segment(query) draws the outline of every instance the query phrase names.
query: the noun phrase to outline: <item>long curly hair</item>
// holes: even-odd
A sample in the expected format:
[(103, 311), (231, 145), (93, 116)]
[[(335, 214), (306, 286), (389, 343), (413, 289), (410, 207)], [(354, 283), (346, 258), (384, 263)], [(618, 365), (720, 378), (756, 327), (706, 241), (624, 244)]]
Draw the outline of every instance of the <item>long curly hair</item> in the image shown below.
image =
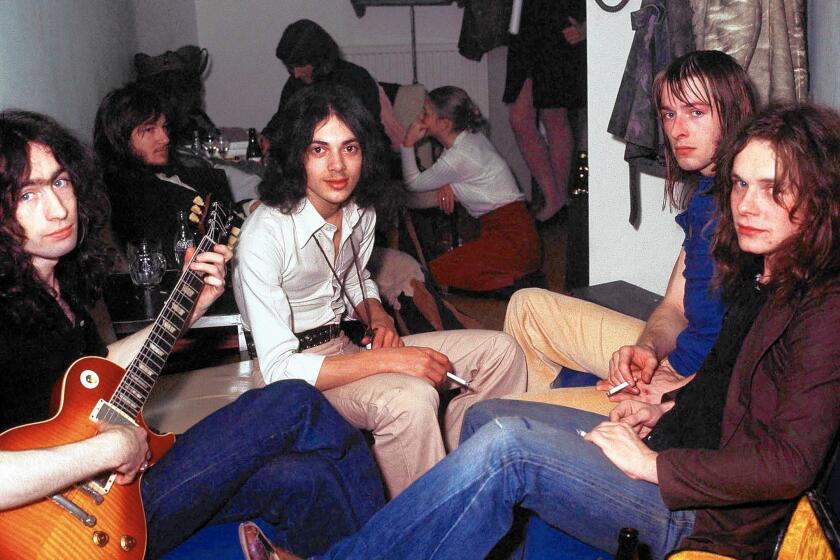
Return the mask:
[(37, 276), (30, 256), (24, 249), (26, 238), (24, 230), (16, 217), (19, 194), (29, 175), (29, 156), (32, 144), (40, 144), (49, 148), (58, 163), (69, 173), (77, 201), (79, 239), (74, 250), (61, 258), (55, 270), (63, 297), (77, 305), (90, 305), (100, 297), (105, 271), (105, 253), (102, 232), (109, 218), (109, 207), (91, 151), (77, 140), (69, 131), (47, 116), (29, 111), (8, 110), (0, 113), (0, 306), (15, 325), (25, 325), (44, 321), (46, 307), (54, 296)]
[(463, 89), (455, 86), (441, 86), (429, 92), (428, 97), (438, 116), (450, 120), (453, 124), (454, 131), (468, 130), (473, 133), (483, 131), (487, 128), (488, 122), (483, 116), (480, 109)]
[[(673, 61), (669, 67), (655, 77), (652, 89), (653, 102), (658, 115), (662, 110), (662, 98), (666, 90), (675, 98), (685, 103), (697, 98), (713, 108), (721, 127), (721, 145), (725, 138), (739, 130), (743, 122), (754, 114), (757, 108), (756, 98), (753, 88), (745, 71), (732, 57), (722, 52), (709, 50), (691, 52)], [(697, 186), (698, 173), (682, 171), (675, 158), (667, 136), (663, 134), (665, 143), (666, 181), (666, 197), (672, 207), (683, 209)], [(714, 159), (720, 159), (720, 145)]]
[(351, 90), (342, 86), (317, 84), (297, 92), (284, 107), (277, 137), (273, 140), (268, 154), (266, 175), (259, 187), (260, 197), (264, 203), (278, 208), (285, 213), (290, 213), (306, 195), (307, 178), (305, 166), (305, 157), (317, 126), (331, 116), (336, 116), (353, 132), (360, 145), (363, 160), (360, 177), (352, 197), (360, 207), (375, 207), (378, 212), (387, 212), (395, 195), (388, 186), (387, 150), (377, 122)]
[(794, 202), (789, 209), (791, 220), (799, 225), (799, 232), (788, 239), (775, 253), (772, 274), (768, 284), (774, 297), (779, 301), (791, 301), (806, 292), (823, 289), (836, 280), (840, 271), (840, 146), (840, 115), (829, 109), (807, 104), (790, 104), (771, 107), (761, 113), (723, 147), (716, 177), (718, 205), (721, 214), (713, 241), (713, 251), (718, 267), (718, 281), (726, 293), (731, 291), (745, 274), (763, 262), (760, 257), (745, 253), (739, 248), (730, 199), (733, 186), (732, 174), (735, 158), (752, 141), (766, 141), (775, 153), (776, 171), (772, 194), (777, 203), (782, 205), (782, 195), (787, 192), (793, 193)]

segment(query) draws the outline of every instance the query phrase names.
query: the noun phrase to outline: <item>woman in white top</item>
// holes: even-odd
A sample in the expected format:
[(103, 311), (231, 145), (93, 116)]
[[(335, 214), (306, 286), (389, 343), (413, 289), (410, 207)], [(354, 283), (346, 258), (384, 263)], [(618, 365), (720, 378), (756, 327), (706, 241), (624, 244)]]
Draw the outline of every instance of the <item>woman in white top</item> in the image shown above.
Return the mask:
[[(463, 89), (445, 85), (430, 92), (425, 102), (423, 111), (411, 125), (406, 133), (401, 151), (403, 175), (408, 189), (416, 192), (437, 191), (442, 210), (450, 214), (456, 201), (461, 203), (470, 215), (480, 220), (480, 234), (478, 238), (431, 261), (430, 266), (433, 277), (442, 286), (477, 291), (489, 291), (511, 286), (516, 280), (540, 268), (540, 242), (534, 223), (523, 201), (524, 195), (520, 192), (510, 169), (481, 130), (487, 124), (481, 112)], [(431, 168), (422, 172), (417, 168), (414, 145), (426, 136), (435, 137), (446, 149)]]

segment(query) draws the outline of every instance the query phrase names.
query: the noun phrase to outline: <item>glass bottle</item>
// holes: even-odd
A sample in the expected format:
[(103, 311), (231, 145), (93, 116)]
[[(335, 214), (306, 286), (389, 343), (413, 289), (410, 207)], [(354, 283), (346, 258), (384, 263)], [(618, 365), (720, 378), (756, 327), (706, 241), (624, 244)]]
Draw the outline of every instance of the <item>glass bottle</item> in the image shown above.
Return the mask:
[(182, 210), (177, 212), (177, 221), (173, 244), (173, 249), (178, 268), (182, 267), (184, 260), (184, 256), (187, 249), (195, 246), (195, 241), (192, 230), (190, 226), (186, 212)]
[(639, 550), (638, 530), (631, 528), (622, 528), (619, 533), (618, 538), (618, 550), (613, 560), (639, 560)]
[(248, 143), (246, 153), (246, 160), (251, 161), (260, 162), (262, 159), (262, 153), (256, 137), (256, 128), (248, 128)]

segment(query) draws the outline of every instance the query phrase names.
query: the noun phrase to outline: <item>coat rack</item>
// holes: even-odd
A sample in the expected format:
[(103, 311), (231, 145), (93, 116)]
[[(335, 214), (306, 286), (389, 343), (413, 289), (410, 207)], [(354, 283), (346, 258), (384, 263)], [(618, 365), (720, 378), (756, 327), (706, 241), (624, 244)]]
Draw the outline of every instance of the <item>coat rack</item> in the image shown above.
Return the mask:
[(411, 45), (412, 61), (412, 84), (418, 84), (417, 64), (416, 41), (415, 12), (415, 6), (422, 5), (426, 6), (437, 5), (446, 5), (451, 4), (453, 0), (351, 0), (352, 6), (358, 18), (364, 16), (367, 7), (386, 6), (409, 6), (410, 12)]

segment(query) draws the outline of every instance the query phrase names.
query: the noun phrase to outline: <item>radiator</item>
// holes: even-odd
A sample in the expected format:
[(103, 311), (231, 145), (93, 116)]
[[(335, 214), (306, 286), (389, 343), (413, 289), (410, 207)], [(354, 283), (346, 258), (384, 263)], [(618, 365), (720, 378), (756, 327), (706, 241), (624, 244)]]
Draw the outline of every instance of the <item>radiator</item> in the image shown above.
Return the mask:
[[(429, 90), (445, 85), (453, 85), (463, 88), (477, 104), (486, 117), (489, 113), (488, 74), (486, 56), (479, 62), (469, 60), (460, 55), (455, 44), (429, 44), (417, 46), (417, 69), (418, 81)], [(412, 80), (412, 60), (411, 47), (407, 45), (392, 45), (388, 46), (362, 46), (342, 48), (344, 58), (368, 70), (377, 81), (404, 84), (409, 84)]]

